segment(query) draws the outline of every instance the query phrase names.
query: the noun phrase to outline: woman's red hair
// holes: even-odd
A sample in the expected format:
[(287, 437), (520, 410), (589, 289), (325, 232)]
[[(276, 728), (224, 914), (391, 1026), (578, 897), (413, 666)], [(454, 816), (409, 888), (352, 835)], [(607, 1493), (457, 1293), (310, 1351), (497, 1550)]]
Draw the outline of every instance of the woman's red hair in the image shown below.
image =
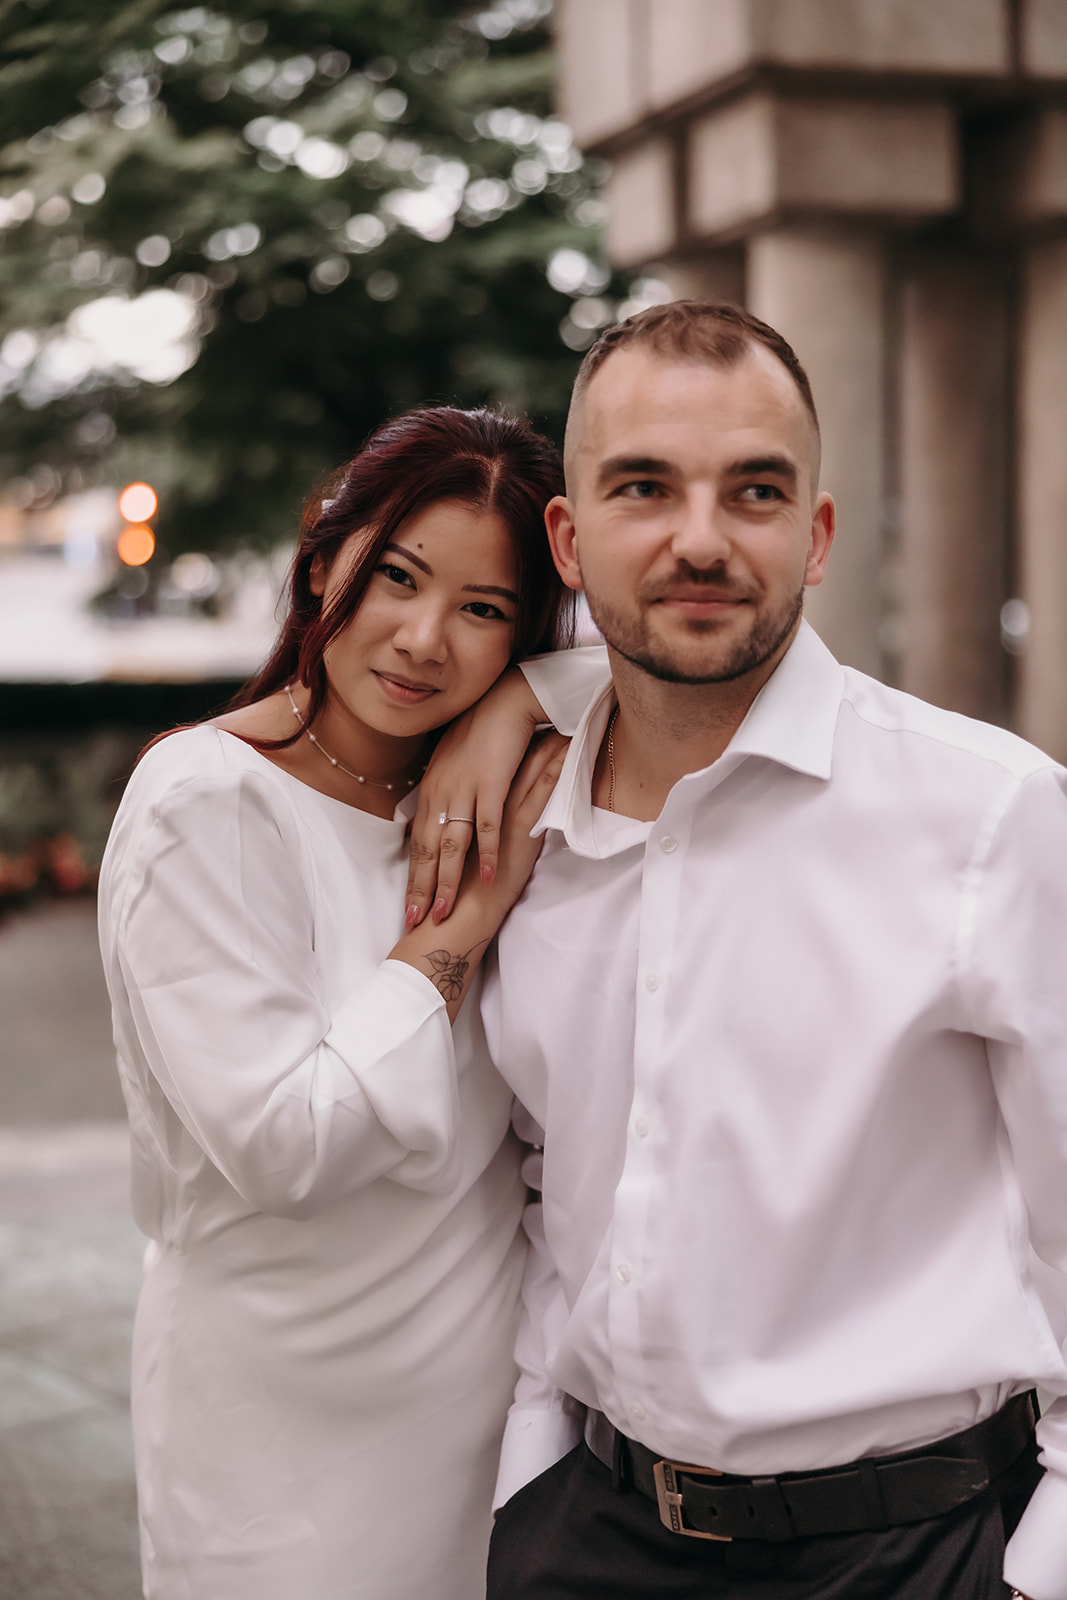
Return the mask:
[[(326, 697), (324, 650), (356, 612), (384, 549), (409, 517), (435, 504), (448, 500), (499, 516), (511, 534), (518, 571), (518, 602), (512, 654), (514, 659), (573, 643), (573, 596), (559, 578), (550, 555), (542, 514), (550, 498), (564, 492), (562, 465), (556, 449), (523, 419), (487, 410), (466, 411), (444, 406), (418, 409), (381, 425), (353, 459), (326, 481), (306, 503), (288, 587), (288, 608), (278, 641), (265, 666), (238, 692), (229, 709), (247, 707), (297, 679), (309, 689), (310, 697), (300, 724), (290, 738), (263, 744), (278, 749), (297, 739), (321, 711)], [(351, 535), (361, 531), (366, 535), (345, 585), (326, 610), (311, 588), (311, 570), (318, 557), (327, 570)]]

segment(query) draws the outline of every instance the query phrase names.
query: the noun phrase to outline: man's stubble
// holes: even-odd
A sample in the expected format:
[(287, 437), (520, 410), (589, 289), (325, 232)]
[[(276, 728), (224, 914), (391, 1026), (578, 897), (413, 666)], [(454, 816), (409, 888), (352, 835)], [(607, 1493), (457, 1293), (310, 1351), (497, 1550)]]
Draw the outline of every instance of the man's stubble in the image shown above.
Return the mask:
[[(670, 647), (654, 640), (649, 623), (658, 596), (638, 596), (634, 615), (625, 617), (587, 590), (586, 598), (592, 617), (604, 640), (616, 653), (658, 681), (689, 685), (701, 685), (729, 682), (753, 672), (775, 656), (795, 631), (803, 610), (804, 586), (772, 612), (762, 612), (753, 602), (751, 624), (741, 636), (725, 644), (718, 660), (709, 660), (704, 667), (687, 667), (672, 654)], [(689, 638), (706, 637), (713, 651), (716, 637), (725, 631), (721, 623), (708, 621), (687, 623)], [(705, 575), (705, 581), (714, 583), (717, 590), (723, 587), (721, 578)], [(691, 583), (697, 576), (689, 569), (684, 580)]]

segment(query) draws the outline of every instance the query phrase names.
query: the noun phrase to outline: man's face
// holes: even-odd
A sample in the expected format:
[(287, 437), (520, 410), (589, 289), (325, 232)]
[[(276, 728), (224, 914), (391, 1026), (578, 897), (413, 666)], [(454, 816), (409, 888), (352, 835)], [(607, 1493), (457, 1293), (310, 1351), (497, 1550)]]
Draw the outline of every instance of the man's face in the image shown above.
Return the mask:
[(776, 662), (797, 630), (804, 586), (820, 583), (834, 529), (831, 497), (815, 493), (817, 445), (813, 424), (789, 373), (771, 353), (756, 345), (731, 369), (664, 357), (639, 348), (612, 353), (590, 383), (580, 407), (568, 469), (568, 498), (551, 501), (546, 519), (557, 565), (571, 587), (584, 588), (593, 618), (614, 651), (657, 679), (691, 684), (729, 681)]

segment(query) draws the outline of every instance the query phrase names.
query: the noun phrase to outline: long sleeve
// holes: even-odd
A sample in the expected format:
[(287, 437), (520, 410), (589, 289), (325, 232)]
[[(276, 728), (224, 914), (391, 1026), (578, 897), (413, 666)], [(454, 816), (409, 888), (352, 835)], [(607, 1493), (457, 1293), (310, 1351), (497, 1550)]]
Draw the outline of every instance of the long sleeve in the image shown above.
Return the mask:
[[(1048, 1302), (1049, 1322), (1062, 1333), (1067, 1326), (1067, 1005), (1065, 1001), (1064, 948), (1067, 919), (1067, 784), (1064, 773), (1046, 770), (1027, 778), (990, 831), (983, 859), (972, 862), (972, 896), (960, 954), (966, 993), (976, 1010), (976, 1030), (986, 1036), (994, 1082), (1010, 1148), (1004, 1178), (1015, 1190), (1020, 1248), (1028, 1242), (1051, 1270), (1042, 1274), (1041, 1292)], [(1067, 1600), (1067, 1396), (1059, 1396), (1039, 1423), (1038, 1437), (1045, 1474), (1007, 1550), (1006, 1580), (1034, 1600)]]
[[(568, 1314), (560, 1282), (545, 1241), (542, 1208), (539, 1199), (527, 1206), (522, 1223), (528, 1242), (522, 1290), (522, 1311), (515, 1352), (519, 1375), (502, 1442), (500, 1463), (493, 1503), (496, 1511), (518, 1490), (565, 1455), (580, 1440), (582, 1407), (552, 1383), (547, 1371), (548, 1355), (560, 1337)], [(519, 1137), (535, 1145), (522, 1169), (530, 1189), (539, 1188), (542, 1133), (523, 1109), (517, 1106), (514, 1124)]]
[(605, 688), (610, 678), (610, 670), (606, 648), (599, 644), (530, 658), (520, 664), (522, 671), (539, 702), (546, 718), (560, 733), (572, 735), (592, 699)]
[(222, 770), (172, 785), (153, 805), (131, 801), (137, 820), (124, 831), (124, 865), (105, 868), (101, 922), (120, 1054), (151, 1074), (185, 1127), (232, 1186), (257, 1209), (283, 1217), (303, 1218), (384, 1175), (408, 1186), (437, 1193), (449, 1187), (456, 1164), (457, 1092), (451, 1033), (443, 1001), (432, 985), (404, 963), (370, 961), (353, 973), (351, 990), (330, 1008), (315, 953), (314, 905), (301, 866), (302, 836), (266, 778), (252, 770)]

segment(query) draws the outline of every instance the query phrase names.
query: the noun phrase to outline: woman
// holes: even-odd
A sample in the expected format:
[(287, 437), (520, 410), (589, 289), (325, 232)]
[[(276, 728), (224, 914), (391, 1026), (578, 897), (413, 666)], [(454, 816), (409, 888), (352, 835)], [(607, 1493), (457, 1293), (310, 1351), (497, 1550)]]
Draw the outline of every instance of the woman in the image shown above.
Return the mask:
[[(134, 1337), (133, 1409), (146, 1596), (165, 1600), (474, 1600), (482, 1591), (495, 1453), (513, 1381), (511, 1350), (522, 1258), (515, 1232), (525, 1197), (507, 1130), (510, 1097), (488, 1064), (475, 1003), (459, 1009), (485, 947), (528, 876), (537, 847), (527, 837), (559, 769), (554, 746), (531, 756), (509, 802), (497, 872), (468, 875), (446, 929), (404, 915), (405, 824), (436, 731), (477, 700), (515, 656), (552, 646), (564, 631), (564, 597), (544, 541), (541, 509), (562, 483), (553, 449), (516, 419), (441, 407), (387, 423), (305, 513), (285, 623), (272, 658), (226, 716), (157, 740), (134, 773), (116, 820), (101, 877), (101, 937), (132, 1134), (134, 1216), (150, 1241)], [(471, 826), (460, 817), (443, 834), (465, 846)]]

